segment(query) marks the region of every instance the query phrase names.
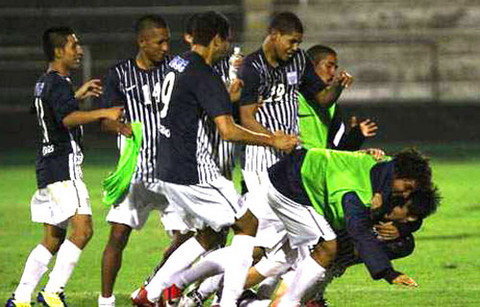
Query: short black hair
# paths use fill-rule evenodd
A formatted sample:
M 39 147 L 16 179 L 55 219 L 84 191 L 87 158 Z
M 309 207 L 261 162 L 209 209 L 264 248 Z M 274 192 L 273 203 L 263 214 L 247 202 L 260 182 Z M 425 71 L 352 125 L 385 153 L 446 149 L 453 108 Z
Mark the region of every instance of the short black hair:
M 269 25 L 268 32 L 270 33 L 274 30 L 278 30 L 281 34 L 285 34 L 289 33 L 296 32 L 303 34 L 304 32 L 303 24 L 302 23 L 298 16 L 291 12 L 283 12 L 274 16 Z
M 135 32 L 138 36 L 143 30 L 149 29 L 156 28 L 168 28 L 168 25 L 164 19 L 159 15 L 146 15 L 141 17 L 136 21 L 135 26 Z
M 63 48 L 67 44 L 69 35 L 76 34 L 72 28 L 65 26 L 59 26 L 57 27 L 53 27 L 48 29 L 44 31 L 42 38 L 42 43 L 44 54 L 48 62 L 54 61 L 55 57 L 55 48 Z
M 193 31 L 194 25 L 199 14 L 197 13 L 195 13 L 187 18 L 184 24 L 184 33 L 187 34 L 188 34 L 193 36 Z
M 394 155 L 394 172 L 395 178 L 400 179 L 412 179 L 416 181 L 417 185 L 417 189 L 424 189 L 426 190 L 432 187 L 432 172 L 429 160 L 427 157 L 417 150 L 412 148 L 409 148 L 398 153 Z
M 230 25 L 228 20 L 223 14 L 213 11 L 209 11 L 209 12 L 198 14 L 194 23 L 193 24 L 193 44 L 198 44 L 204 46 L 208 46 L 215 36 L 219 35 L 221 39 L 228 39 L 230 32 Z
M 432 186 L 427 189 L 420 189 L 413 191 L 409 197 L 412 201 L 408 203 L 408 215 L 422 219 L 434 213 L 439 205 L 441 198 L 438 188 L 436 186 Z
M 329 47 L 322 45 L 315 45 L 310 48 L 306 52 L 311 61 L 316 65 L 322 60 L 326 58 L 330 54 L 335 56 L 337 55 L 336 51 Z

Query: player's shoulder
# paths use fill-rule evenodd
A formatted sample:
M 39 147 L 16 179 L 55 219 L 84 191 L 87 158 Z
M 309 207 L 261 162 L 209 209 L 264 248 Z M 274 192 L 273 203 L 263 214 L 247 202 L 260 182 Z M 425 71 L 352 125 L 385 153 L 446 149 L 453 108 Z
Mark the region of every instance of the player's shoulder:
M 256 63 L 258 63 L 262 61 L 262 53 L 263 53 L 261 49 L 259 49 L 251 53 L 246 56 L 245 57 L 243 61 L 243 65 L 250 66 L 251 66 Z
M 127 58 L 125 59 L 117 60 L 109 69 L 109 71 L 115 71 L 118 69 L 124 69 L 133 65 L 134 65 L 134 59 L 132 58 Z

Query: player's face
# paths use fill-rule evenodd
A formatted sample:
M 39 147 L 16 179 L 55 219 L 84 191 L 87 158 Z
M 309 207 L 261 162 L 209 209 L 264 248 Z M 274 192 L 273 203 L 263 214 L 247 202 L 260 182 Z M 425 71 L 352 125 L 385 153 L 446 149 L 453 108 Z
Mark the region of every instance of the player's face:
M 139 41 L 139 45 L 141 50 L 149 61 L 156 63 L 163 61 L 170 48 L 170 31 L 166 28 L 153 28 L 149 29 L 145 29 L 141 35 Z
M 326 57 L 318 62 L 315 68 L 317 75 L 321 78 L 324 83 L 329 84 L 332 82 L 335 76 L 337 68 L 338 68 L 338 61 L 336 55 L 332 54 L 328 54 Z
M 385 215 L 385 219 L 387 220 L 400 222 L 401 223 L 405 223 L 414 221 L 418 218 L 413 217 L 409 215 L 408 204 L 407 202 L 407 205 L 400 207 L 402 206 L 397 206 L 393 208 L 393 210 L 389 213 Z
M 417 184 L 415 180 L 412 179 L 408 179 L 402 178 L 400 179 L 394 179 L 392 185 L 392 192 L 393 196 L 402 196 L 405 200 L 409 197 L 412 192 L 414 192 L 417 187 Z
M 275 50 L 277 59 L 281 61 L 286 61 L 290 59 L 297 51 L 301 42 L 302 42 L 303 35 L 302 33 L 294 32 L 282 34 L 278 32 L 273 34 L 273 38 L 275 43 Z
M 80 66 L 83 55 L 83 49 L 80 44 L 78 39 L 75 34 L 72 34 L 67 37 L 67 42 L 64 47 L 60 49 L 60 56 L 61 60 L 65 63 L 65 66 L 69 69 L 75 69 Z
M 230 46 L 230 36 L 225 39 L 223 39 L 219 36 L 217 35 L 214 39 L 214 49 L 212 55 L 212 62 L 216 62 L 222 58 L 228 55 L 229 50 Z

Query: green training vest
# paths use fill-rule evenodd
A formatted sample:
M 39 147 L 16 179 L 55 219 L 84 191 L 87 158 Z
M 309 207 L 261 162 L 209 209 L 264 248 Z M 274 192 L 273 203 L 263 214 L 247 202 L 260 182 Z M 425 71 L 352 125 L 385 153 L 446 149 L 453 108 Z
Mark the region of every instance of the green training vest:
M 314 148 L 327 148 L 328 137 L 329 123 L 322 121 L 317 112 L 318 112 L 315 108 L 320 108 L 320 106 L 315 106 L 309 103 L 303 95 L 300 92 L 298 96 L 299 106 L 298 112 L 299 116 L 299 121 L 300 137 L 303 147 L 307 149 Z M 336 106 L 335 102 L 328 110 L 327 117 L 328 115 L 330 120 L 334 117 Z
M 301 175 L 303 186 L 311 202 L 318 213 L 324 216 L 334 229 L 341 229 L 345 227 L 342 199 L 345 194 L 349 192 L 355 192 L 365 206 L 370 207 L 373 194 L 371 185 L 370 172 L 372 168 L 377 162 L 373 157 L 367 154 L 356 152 L 350 152 L 313 148 L 308 151 L 304 159 L 301 169 Z

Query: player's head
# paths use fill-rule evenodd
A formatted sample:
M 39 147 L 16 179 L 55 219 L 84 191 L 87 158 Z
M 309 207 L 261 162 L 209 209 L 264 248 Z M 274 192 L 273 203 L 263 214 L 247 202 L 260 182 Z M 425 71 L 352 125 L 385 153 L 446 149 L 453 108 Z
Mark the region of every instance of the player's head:
M 406 149 L 394 155 L 394 177 L 392 185 L 392 192 L 394 195 L 403 196 L 405 199 L 409 197 L 409 194 L 416 190 L 426 190 L 432 187 L 432 172 L 428 158 L 415 149 Z
M 59 61 L 63 63 L 67 69 L 74 69 L 79 67 L 83 56 L 83 50 L 75 33 L 70 27 L 53 27 L 46 30 L 43 34 L 42 40 L 44 53 L 47 60 L 49 62 Z
M 135 30 L 137 37 L 137 44 L 142 55 L 151 62 L 156 63 L 163 61 L 164 58 L 170 47 L 170 32 L 167 24 L 161 16 L 157 15 L 146 15 L 137 20 L 135 26 Z
M 418 189 L 412 192 L 407 199 L 400 196 L 392 196 L 390 200 L 390 205 L 384 217 L 387 220 L 402 222 L 414 221 L 418 219 L 423 219 L 435 212 L 437 208 L 441 198 L 437 188 L 434 186 L 430 186 L 423 189 Z
M 314 66 L 316 74 L 321 78 L 324 83 L 328 84 L 332 82 L 335 76 L 338 65 L 337 53 L 331 48 L 326 46 L 320 45 L 316 45 L 307 50 L 307 54 L 312 62 Z
M 193 41 L 193 31 L 194 25 L 198 16 L 198 14 L 194 14 L 190 16 L 189 17 L 185 22 L 184 27 L 184 31 L 183 38 L 186 43 L 190 45 L 192 45 Z
M 283 12 L 275 15 L 270 24 L 268 30 L 269 39 L 273 44 L 273 49 L 276 59 L 282 61 L 286 61 L 294 55 L 298 49 L 299 45 L 302 41 L 304 29 L 301 21 L 294 13 L 288 12 Z
M 211 48 L 212 52 L 212 60 L 214 61 L 227 55 L 229 49 L 230 33 L 230 26 L 229 22 L 225 16 L 217 12 L 210 11 L 205 13 L 199 14 L 193 24 L 193 44 Z

